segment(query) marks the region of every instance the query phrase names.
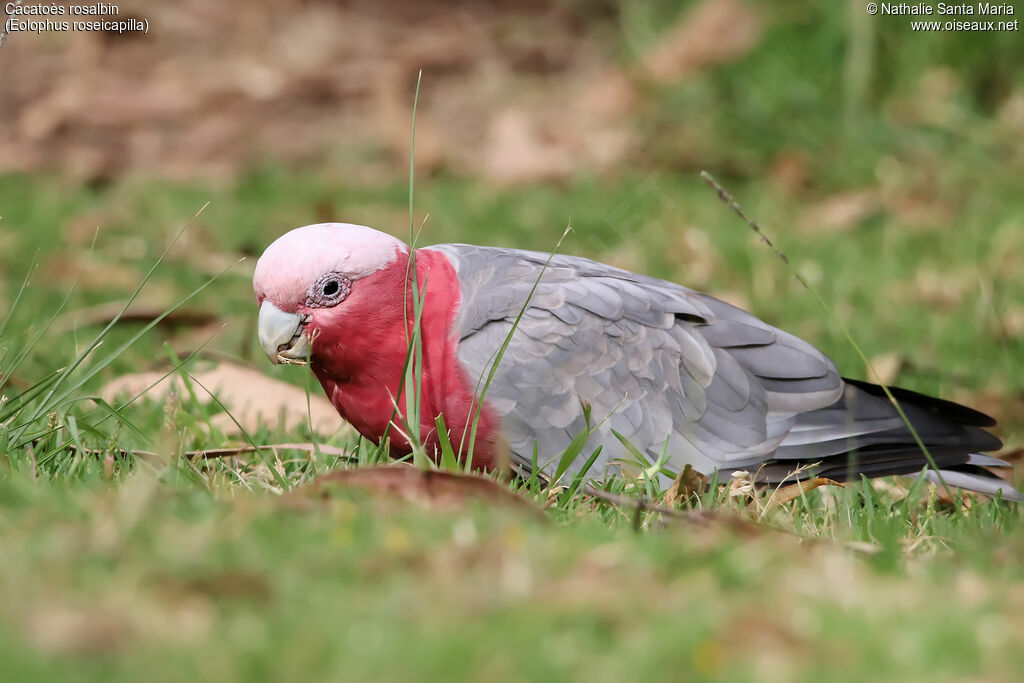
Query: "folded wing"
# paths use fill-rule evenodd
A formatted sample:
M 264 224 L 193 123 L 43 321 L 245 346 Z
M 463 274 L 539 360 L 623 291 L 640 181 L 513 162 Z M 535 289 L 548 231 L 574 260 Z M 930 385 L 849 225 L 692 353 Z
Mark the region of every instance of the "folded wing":
M 473 381 L 485 376 L 519 313 L 524 313 L 485 398 L 502 417 L 504 436 L 518 464 L 529 468 L 536 445 L 541 464 L 554 462 L 585 425 L 584 404 L 590 407 L 594 432 L 569 472 L 574 473 L 597 447 L 603 449 L 588 476 L 596 476 L 632 458 L 616 432 L 653 462 L 665 450 L 673 470 L 688 464 L 702 472 L 764 469 L 772 481 L 781 481 L 796 468 L 822 473 L 840 479 L 861 471 L 870 476 L 916 472 L 924 465 L 923 455 L 890 403 L 871 385 L 843 380 L 832 362 L 813 346 L 730 305 L 688 288 L 577 257 L 553 256 L 536 252 L 465 245 L 438 245 L 457 269 L 463 295 L 456 323 L 460 338 L 458 356 Z M 978 468 L 971 454 L 998 447 L 999 441 L 981 428 L 978 412 L 911 392 L 902 392 L 906 410 L 944 458 L 941 467 L 971 467 L 958 479 L 970 483 Z

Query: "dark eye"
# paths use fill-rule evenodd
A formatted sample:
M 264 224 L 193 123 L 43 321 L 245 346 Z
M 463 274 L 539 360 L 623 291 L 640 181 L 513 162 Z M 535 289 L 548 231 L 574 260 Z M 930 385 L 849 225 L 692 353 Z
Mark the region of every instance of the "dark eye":
M 312 307 L 326 308 L 337 305 L 347 297 L 351 288 L 351 280 L 340 273 L 331 272 L 322 276 L 312 284 L 308 292 L 306 304 Z

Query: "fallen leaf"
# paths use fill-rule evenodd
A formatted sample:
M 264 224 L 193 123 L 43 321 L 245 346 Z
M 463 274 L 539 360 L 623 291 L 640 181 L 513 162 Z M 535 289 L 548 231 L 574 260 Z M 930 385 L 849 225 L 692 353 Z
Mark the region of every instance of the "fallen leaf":
M 79 289 L 86 291 L 102 291 L 108 293 L 112 290 L 129 292 L 136 288 L 144 276 L 134 264 L 116 264 L 99 253 L 93 252 L 84 255 L 76 252 L 58 251 L 51 254 L 40 267 L 38 278 L 43 278 L 52 285 L 72 286 L 77 280 Z
M 138 2 L 133 10 L 161 29 L 141 39 L 84 32 L 52 33 L 50 41 L 11 40 L 4 46 L 5 58 L 24 66 L 3 79 L 5 116 L 0 123 L 0 170 L 58 169 L 67 175 L 106 180 L 134 171 L 173 178 L 228 180 L 254 163 L 269 159 L 292 164 L 323 163 L 357 169 L 362 182 L 370 175 L 391 180 L 395 171 L 408 168 L 409 112 L 418 72 L 422 70 L 423 86 L 417 108 L 416 155 L 417 173 L 478 158 L 496 93 L 537 93 L 530 107 L 547 112 L 573 100 L 578 76 L 616 69 L 615 58 L 579 26 L 576 13 L 553 4 L 542 11 L 523 12 L 519 5 L 482 3 L 389 3 L 384 6 L 343 3 L 290 3 L 184 0 L 173 8 Z M 592 140 L 595 154 L 612 149 L 601 130 L 586 125 L 583 141 Z M 611 82 L 601 103 L 620 103 L 618 84 Z M 589 170 L 595 162 L 588 154 L 572 163 Z M 578 124 L 575 108 L 563 117 Z M 510 24 L 522 28 L 511 35 L 505 31 Z
M 66 313 L 57 318 L 53 324 L 53 331 L 58 333 L 93 325 L 107 325 L 115 319 L 124 307 L 124 302 L 116 301 L 88 307 Z M 165 327 L 209 325 L 219 319 L 211 312 L 194 309 L 176 309 L 160 320 L 159 325 Z M 148 323 L 158 318 L 168 310 L 172 304 L 156 305 L 143 302 L 130 305 L 117 321 L 121 323 Z
M 299 490 L 297 494 L 327 497 L 334 491 L 356 491 L 374 497 L 413 503 L 432 509 L 450 510 L 464 508 L 468 503 L 477 502 L 511 507 L 533 513 L 539 517 L 543 517 L 541 510 L 493 479 L 481 475 L 456 473 L 436 470 L 422 470 L 408 465 L 401 464 L 338 470 L 319 477 L 310 484 Z
M 977 392 L 954 388 L 950 392 L 949 399 L 971 407 L 994 418 L 1002 425 L 1017 425 L 1024 424 L 1024 392 L 1013 392 L 991 388 L 985 391 Z
M 189 376 L 196 380 L 195 389 L 199 400 L 204 404 L 210 400 L 210 393 L 215 394 L 247 432 L 254 432 L 262 425 L 278 425 L 289 431 L 310 421 L 315 432 L 332 435 L 345 425 L 332 404 L 318 392 L 308 396 L 308 413 L 306 392 L 298 387 L 269 377 L 255 370 L 231 363 L 222 362 L 207 369 L 191 372 Z M 173 389 L 180 396 L 186 393 L 182 378 L 176 374 L 162 380 L 163 372 L 152 371 L 126 375 L 115 379 L 101 388 L 100 396 L 112 404 L 117 396 L 128 395 L 133 396 L 145 391 L 149 397 L 160 399 Z M 227 433 L 237 433 L 239 429 L 228 415 L 219 414 L 211 421 Z
M 881 553 L 883 550 L 882 546 L 868 542 L 862 541 L 846 541 L 843 545 L 850 550 L 868 555 L 875 555 Z
M 1024 462 L 1024 446 L 1004 453 L 998 454 L 999 458 L 1011 463 L 1016 464 Z
M 773 162 L 769 170 L 769 177 L 774 186 L 784 193 L 790 196 L 797 196 L 808 187 L 809 175 L 807 160 L 801 153 L 794 151 L 783 151 Z
M 936 502 L 946 506 L 955 506 L 958 499 L 962 510 L 969 510 L 978 500 L 986 500 L 983 495 L 976 492 L 962 489 L 945 487 L 934 482 L 930 483 L 931 490 L 934 494 Z
M 739 0 L 704 0 L 685 13 L 675 27 L 669 30 L 661 40 L 643 57 L 642 62 L 649 76 L 655 81 L 661 83 L 671 83 L 696 70 L 721 63 L 739 60 L 749 52 L 755 44 L 760 34 L 760 22 L 750 7 Z
M 410 148 L 407 139 L 409 124 L 409 104 L 406 79 L 407 75 L 397 64 L 386 63 L 377 69 L 374 97 L 373 114 L 370 118 L 380 138 L 389 141 L 394 157 L 401 160 L 402 165 L 409 165 Z M 444 138 L 427 111 L 418 111 L 416 123 L 415 160 L 417 171 L 428 175 L 441 164 L 444 158 Z
M 778 489 L 771 494 L 764 506 L 763 510 L 767 510 L 774 507 L 786 504 L 810 491 L 822 486 L 832 486 L 843 487 L 844 485 L 831 479 L 820 477 L 804 480 Z
M 799 221 L 801 226 L 810 231 L 849 232 L 880 211 L 881 205 L 875 193 L 869 190 L 838 193 L 810 206 L 803 213 Z
M 564 145 L 547 138 L 539 121 L 526 110 L 512 108 L 498 114 L 491 122 L 483 149 L 482 157 L 484 165 L 483 171 L 489 178 L 502 183 L 517 183 L 534 181 L 542 179 L 554 179 L 567 177 L 574 167 L 568 150 Z
M 744 471 L 737 471 L 732 473 L 728 486 L 727 495 L 731 498 L 737 497 L 748 498 L 753 498 L 755 495 L 755 490 L 754 479 L 750 472 Z
M 1024 338 L 1024 306 L 1009 306 L 1002 316 L 1001 324 L 1006 337 L 1013 339 L 1020 339 Z
M 1018 135 L 1024 135 L 1024 91 L 1018 90 L 1010 95 L 999 108 L 998 115 L 999 120 L 1009 128 L 1016 131 Z
M 784 614 L 757 614 L 743 613 L 723 629 L 731 642 L 743 642 L 747 648 L 770 650 L 777 653 L 781 652 L 792 657 L 807 645 L 806 639 L 796 633 Z
M 887 352 L 871 358 L 869 363 L 865 370 L 865 374 L 869 382 L 891 386 L 897 381 L 901 372 L 907 365 L 905 357 L 900 352 Z
M 580 115 L 589 114 L 604 120 L 611 120 L 623 117 L 634 111 L 639 102 L 639 97 L 635 86 L 626 73 L 620 67 L 609 67 L 583 79 L 572 100 Z
M 6 387 L 9 386 L 19 392 L 31 388 L 34 383 L 17 375 L 11 375 L 4 378 L 0 382 L 0 391 Z
M 976 296 L 977 284 L 977 273 L 969 269 L 941 271 L 929 268 L 920 268 L 915 273 L 912 286 L 912 290 L 918 300 L 933 306 L 949 309 L 959 305 L 968 296 Z
M 271 586 L 262 574 L 245 570 L 239 570 L 213 571 L 209 573 L 199 573 L 189 576 L 180 576 L 172 574 L 154 576 L 150 579 L 160 591 L 166 593 L 168 598 L 178 600 L 191 594 L 198 594 L 203 597 L 219 601 L 230 600 L 249 600 L 264 604 L 272 598 Z
M 702 494 L 707 488 L 708 479 L 696 471 L 690 464 L 686 464 L 677 476 L 665 494 L 663 501 L 666 506 L 673 508 L 679 504 L 686 502 L 695 494 Z
M 51 654 L 91 654 L 110 651 L 124 644 L 133 634 L 132 625 L 128 619 L 114 611 L 100 607 L 84 608 L 59 605 L 50 605 L 36 609 L 29 617 L 25 629 L 29 642 L 40 651 Z

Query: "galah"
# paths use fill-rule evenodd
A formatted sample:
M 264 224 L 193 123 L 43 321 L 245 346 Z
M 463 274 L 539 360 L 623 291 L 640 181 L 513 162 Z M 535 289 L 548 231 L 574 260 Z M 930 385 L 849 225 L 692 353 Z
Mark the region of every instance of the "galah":
M 374 441 L 389 437 L 392 452 L 409 453 L 404 370 L 415 319 L 411 272 L 422 292 L 419 434 L 427 453 L 438 458 L 437 416 L 443 416 L 450 441 L 464 458 L 473 433 L 472 463 L 483 468 L 499 467 L 504 453 L 523 472 L 536 464 L 550 477 L 576 436 L 591 431 L 567 475 L 577 474 L 599 446 L 598 456 L 586 471 L 587 479 L 617 473 L 637 462 L 678 471 L 688 464 L 701 473 L 723 477 L 744 469 L 768 484 L 817 475 L 835 480 L 919 473 L 929 461 L 880 386 L 842 377 L 831 360 L 812 345 L 729 304 L 683 286 L 573 256 L 460 244 L 445 244 L 415 249 L 389 234 L 354 224 L 326 223 L 293 229 L 271 244 L 258 261 L 254 277 L 260 345 L 273 363 L 308 363 L 337 411 L 362 435 Z M 941 399 L 894 387 L 893 393 L 948 484 L 1014 500 L 1024 499 L 1016 489 L 984 468 L 1009 465 L 982 452 L 1000 449 L 1001 441 L 984 429 L 996 423 L 981 412 Z M 482 389 L 506 338 L 508 343 L 485 394 Z

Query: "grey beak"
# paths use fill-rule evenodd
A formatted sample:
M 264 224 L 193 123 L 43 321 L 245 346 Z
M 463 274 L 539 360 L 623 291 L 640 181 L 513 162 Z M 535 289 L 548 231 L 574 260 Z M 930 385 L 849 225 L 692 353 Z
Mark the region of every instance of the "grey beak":
M 294 313 L 288 313 L 281 310 L 269 300 L 264 300 L 259 312 L 258 323 L 258 336 L 261 347 L 274 364 L 304 364 L 307 360 L 309 341 L 303 330 L 304 316 Z

